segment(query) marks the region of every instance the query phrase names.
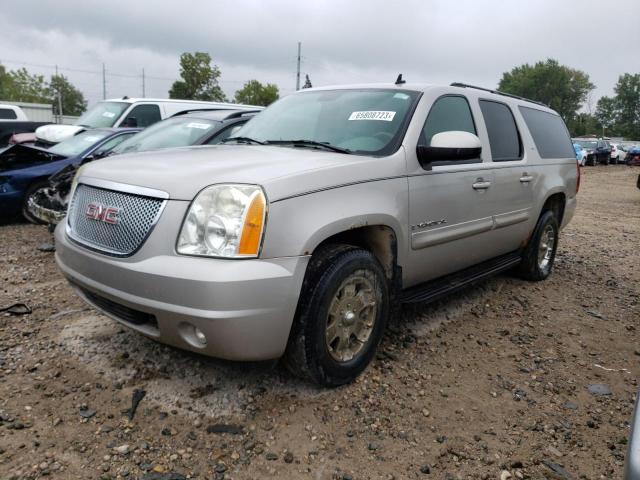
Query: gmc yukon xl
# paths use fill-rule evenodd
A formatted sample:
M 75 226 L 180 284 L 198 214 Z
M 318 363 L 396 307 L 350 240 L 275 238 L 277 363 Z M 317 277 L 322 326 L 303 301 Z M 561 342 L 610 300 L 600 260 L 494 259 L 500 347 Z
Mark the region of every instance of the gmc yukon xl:
M 322 385 L 335 386 L 352 380 L 371 362 L 393 308 L 403 302 L 427 302 L 500 271 L 513 270 L 529 281 L 541 281 L 551 274 L 560 231 L 574 215 L 580 173 L 567 129 L 557 113 L 543 105 L 520 98 L 464 84 L 441 86 L 404 83 L 400 77 L 395 84 L 362 85 L 308 89 L 285 97 L 257 115 L 223 145 L 139 153 L 91 163 L 81 168 L 74 181 L 67 218 L 56 230 L 58 266 L 84 300 L 120 323 L 160 342 L 212 356 L 236 360 L 282 359 L 294 373 Z

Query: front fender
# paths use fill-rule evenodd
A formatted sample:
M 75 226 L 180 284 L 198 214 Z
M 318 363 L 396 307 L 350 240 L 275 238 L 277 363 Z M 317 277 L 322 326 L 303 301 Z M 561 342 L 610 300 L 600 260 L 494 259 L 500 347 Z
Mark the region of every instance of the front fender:
M 392 229 L 396 236 L 398 247 L 398 264 L 402 266 L 406 255 L 408 219 L 408 183 L 406 177 L 397 177 L 335 188 L 270 203 L 262 255 L 263 259 L 288 256 L 310 255 L 321 242 L 336 234 L 365 226 L 383 225 Z

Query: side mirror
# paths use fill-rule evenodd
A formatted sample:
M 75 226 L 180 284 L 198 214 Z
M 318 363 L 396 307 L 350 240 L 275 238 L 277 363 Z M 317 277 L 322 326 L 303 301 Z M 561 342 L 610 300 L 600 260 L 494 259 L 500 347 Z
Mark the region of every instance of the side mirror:
M 458 131 L 449 131 L 435 134 L 432 138 L 429 146 L 423 145 L 418 145 L 417 150 L 417 157 L 422 167 L 426 169 L 430 169 L 433 162 L 440 161 L 460 161 L 476 159 L 480 156 L 482 149 L 482 145 L 480 139 L 475 135 L 468 132 Z
M 125 127 L 132 128 L 136 128 L 138 125 L 137 119 L 134 117 L 127 117 L 123 125 Z

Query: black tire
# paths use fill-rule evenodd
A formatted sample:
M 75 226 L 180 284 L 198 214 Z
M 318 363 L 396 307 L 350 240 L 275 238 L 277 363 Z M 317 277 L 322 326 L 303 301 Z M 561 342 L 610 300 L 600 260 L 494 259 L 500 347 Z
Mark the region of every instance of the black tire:
M 558 222 L 554 212 L 547 210 L 542 213 L 539 219 L 533 234 L 523 254 L 521 263 L 518 268 L 517 272 L 520 277 L 526 280 L 533 281 L 540 281 L 545 279 L 551 274 L 552 270 L 558 243 L 559 229 Z M 548 261 L 541 264 L 539 255 L 543 238 L 549 228 L 553 231 L 553 243 Z
M 28 204 L 29 199 L 37 190 L 48 187 L 49 183 L 45 180 L 43 181 L 37 181 L 33 183 L 29 186 L 25 192 L 23 199 L 21 211 L 23 217 L 29 222 L 33 224 L 44 224 L 47 223 L 41 220 L 36 217 L 29 211 Z
M 314 253 L 309 263 L 303 284 L 296 315 L 283 361 L 285 365 L 294 375 L 326 387 L 334 387 L 351 382 L 364 370 L 371 361 L 382 338 L 389 315 L 389 285 L 382 267 L 375 257 L 368 251 L 348 245 L 329 245 Z M 328 326 L 330 307 L 341 287 L 354 276 L 364 276 L 370 283 L 375 300 L 375 309 L 370 315 L 374 321 L 367 339 L 352 359 L 343 361 L 335 359 L 325 338 Z

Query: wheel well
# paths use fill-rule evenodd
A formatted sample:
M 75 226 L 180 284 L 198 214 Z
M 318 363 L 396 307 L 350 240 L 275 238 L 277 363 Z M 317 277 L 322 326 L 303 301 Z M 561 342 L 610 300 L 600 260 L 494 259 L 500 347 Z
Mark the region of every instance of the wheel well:
M 543 206 L 541 214 L 547 211 L 552 211 L 558 220 L 558 226 L 562 225 L 562 221 L 564 213 L 566 198 L 565 193 L 557 193 L 550 196 L 545 202 Z
M 382 266 L 388 278 L 393 280 L 397 256 L 397 238 L 393 229 L 385 225 L 372 225 L 352 229 L 338 233 L 324 240 L 317 246 L 315 250 L 324 245 L 337 243 L 351 245 L 359 247 L 369 251 L 375 256 Z

